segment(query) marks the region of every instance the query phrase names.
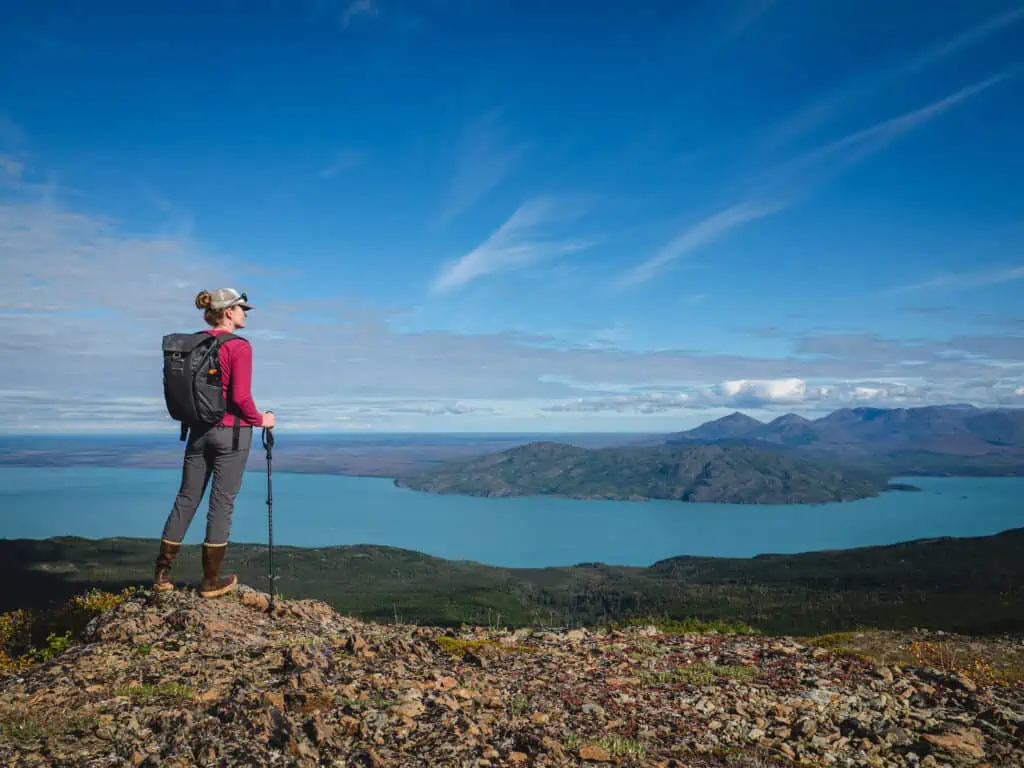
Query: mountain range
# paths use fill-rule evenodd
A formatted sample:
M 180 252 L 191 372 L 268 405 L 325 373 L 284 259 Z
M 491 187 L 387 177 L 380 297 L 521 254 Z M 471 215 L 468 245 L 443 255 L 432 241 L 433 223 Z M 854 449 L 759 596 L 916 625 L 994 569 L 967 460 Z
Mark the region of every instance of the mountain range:
M 767 444 L 792 447 L 805 453 L 830 454 L 847 462 L 882 468 L 894 474 L 1001 475 L 1024 475 L 1024 409 L 983 409 L 968 405 L 950 405 L 887 409 L 866 407 L 841 409 L 813 421 L 791 412 L 766 423 L 737 412 L 687 431 L 671 434 L 657 441 L 672 445 L 717 444 Z
M 916 490 L 913 486 L 888 482 L 889 478 L 901 476 L 1024 476 L 1024 409 L 981 409 L 963 404 L 902 409 L 861 408 L 841 409 L 815 421 L 790 413 L 766 423 L 737 412 L 686 431 L 610 447 L 590 448 L 549 441 L 535 441 L 506 450 L 451 461 L 395 478 L 396 485 L 422 491 L 487 496 L 555 495 L 583 499 L 661 499 L 694 502 L 773 504 L 821 503 L 870 497 L 887 490 Z

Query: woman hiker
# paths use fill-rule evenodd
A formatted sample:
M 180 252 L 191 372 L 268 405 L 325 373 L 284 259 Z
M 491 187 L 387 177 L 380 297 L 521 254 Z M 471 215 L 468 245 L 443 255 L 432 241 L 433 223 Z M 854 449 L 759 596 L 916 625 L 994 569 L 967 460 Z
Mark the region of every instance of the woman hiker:
M 218 354 L 227 411 L 217 426 L 190 430 L 184 454 L 181 486 L 163 530 L 155 570 L 154 591 L 163 592 L 174 588 L 170 578 L 170 569 L 212 475 L 213 480 L 202 552 L 203 578 L 198 592 L 204 597 L 216 597 L 232 591 L 238 582 L 235 575 L 221 577 L 220 570 L 226 551 L 235 500 L 240 488 L 251 446 L 253 427 L 274 428 L 275 414 L 257 411 L 251 392 L 252 354 L 249 342 L 241 338 L 227 340 L 219 347 Z M 196 307 L 204 311 L 204 319 L 211 328 L 204 332 L 217 335 L 234 332 L 245 327 L 247 313 L 252 307 L 245 296 L 228 287 L 212 291 L 200 291 L 195 300 Z

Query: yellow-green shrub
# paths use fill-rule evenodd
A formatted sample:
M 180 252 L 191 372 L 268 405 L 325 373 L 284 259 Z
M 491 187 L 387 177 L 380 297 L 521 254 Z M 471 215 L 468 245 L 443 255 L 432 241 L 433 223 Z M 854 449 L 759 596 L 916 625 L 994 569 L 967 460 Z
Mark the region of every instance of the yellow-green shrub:
M 51 660 L 71 646 L 91 619 L 119 605 L 139 591 L 137 587 L 128 587 L 117 593 L 106 592 L 95 588 L 74 596 L 55 609 L 36 611 L 21 609 L 0 615 L 0 676 L 19 672 L 35 664 Z

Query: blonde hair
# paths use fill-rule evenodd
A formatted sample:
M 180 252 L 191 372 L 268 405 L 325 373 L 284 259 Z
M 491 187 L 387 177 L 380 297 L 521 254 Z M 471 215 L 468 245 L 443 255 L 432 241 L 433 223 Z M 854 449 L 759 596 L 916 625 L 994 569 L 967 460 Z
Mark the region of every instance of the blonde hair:
M 220 324 L 224 317 L 226 309 L 216 310 L 210 307 L 212 300 L 212 294 L 206 290 L 202 290 L 196 295 L 195 302 L 196 309 L 204 310 L 204 320 L 209 326 L 214 327 Z

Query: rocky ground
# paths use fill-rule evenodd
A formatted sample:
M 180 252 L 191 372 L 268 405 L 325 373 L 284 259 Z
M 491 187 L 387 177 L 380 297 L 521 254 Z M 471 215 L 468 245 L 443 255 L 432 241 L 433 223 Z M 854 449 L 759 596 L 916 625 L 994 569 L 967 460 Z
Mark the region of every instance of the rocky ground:
M 857 651 L 804 644 L 794 639 L 743 635 L 664 634 L 654 626 L 615 630 L 457 630 L 365 623 L 345 617 L 318 601 L 280 601 L 268 612 L 267 595 L 242 587 L 236 595 L 205 601 L 189 590 L 156 596 L 143 591 L 93 619 L 79 642 L 50 660 L 0 678 L 0 766 L 108 766 L 283 765 L 390 766 L 757 766 L 781 764 L 829 766 L 1024 766 L 1024 689 L 1018 684 L 916 665 L 873 661 Z M 1020 641 L 1006 639 L 1000 653 L 1024 652 Z

